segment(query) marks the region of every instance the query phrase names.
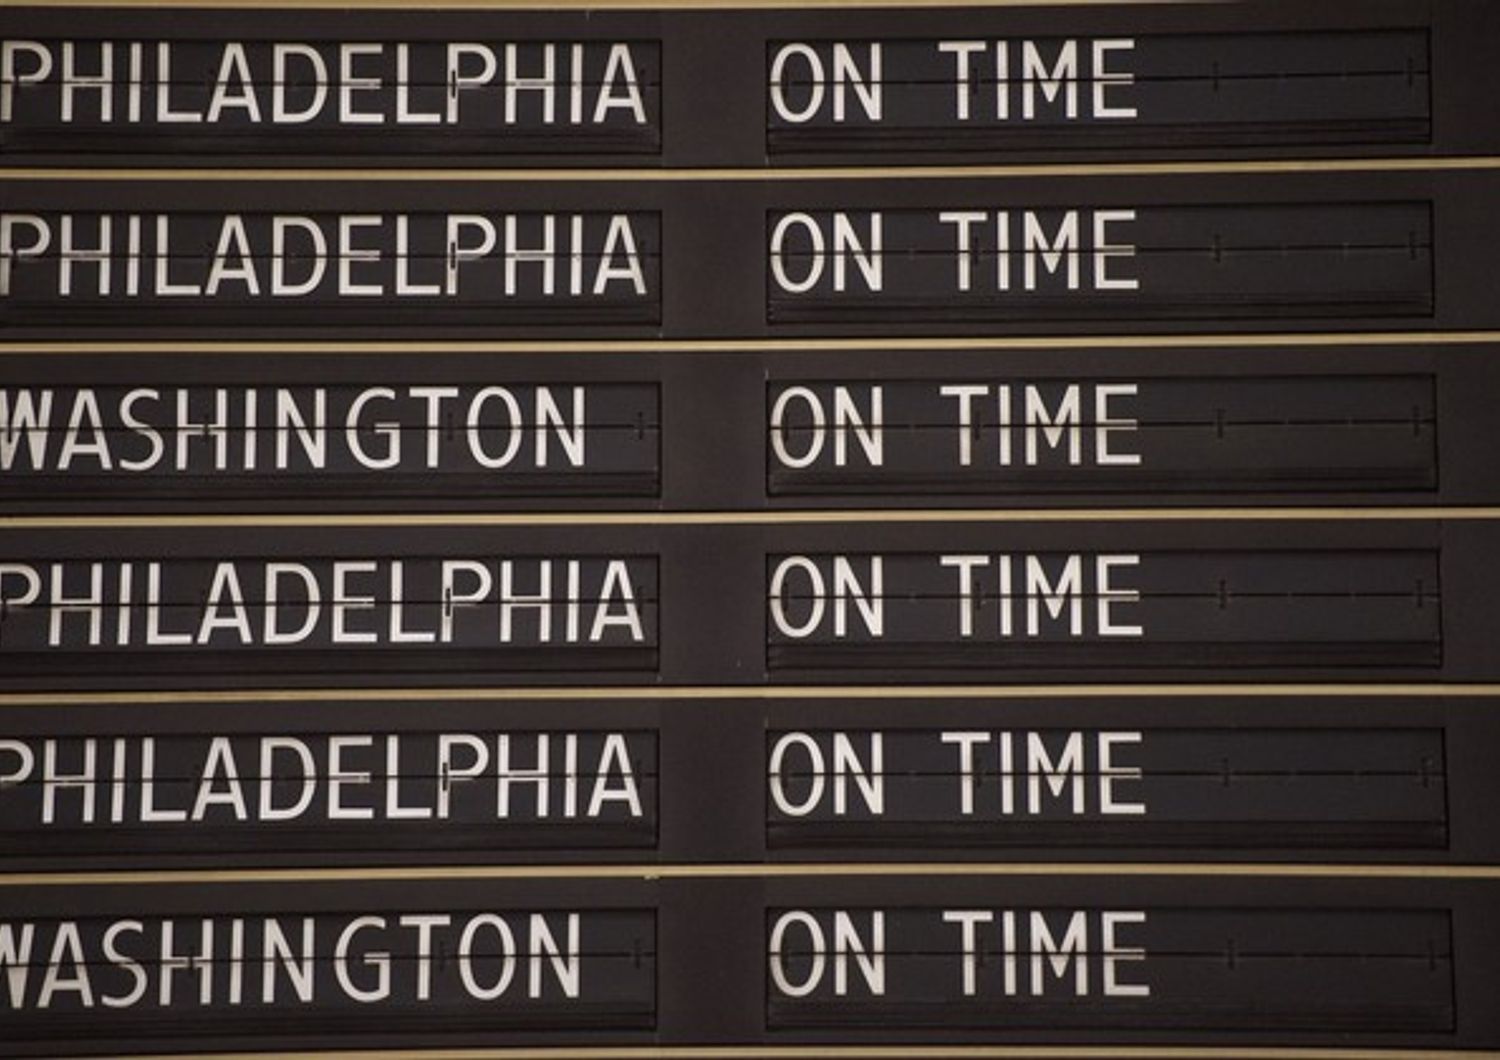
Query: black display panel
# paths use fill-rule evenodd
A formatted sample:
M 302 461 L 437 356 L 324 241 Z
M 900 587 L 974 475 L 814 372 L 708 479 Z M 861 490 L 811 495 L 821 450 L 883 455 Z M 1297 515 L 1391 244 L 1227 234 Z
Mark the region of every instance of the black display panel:
M 494 493 L 536 502 L 558 497 L 653 497 L 659 492 L 661 428 L 657 385 L 625 383 L 274 385 L 246 365 L 248 384 L 194 386 L 146 378 L 147 364 L 135 385 L 6 387 L 0 390 L 0 471 L 8 480 L 8 498 L 113 501 L 153 498 L 240 503 L 288 497 L 311 501 L 346 492 L 387 502 L 440 501 Z
M 1470 900 L 1485 901 L 1483 886 L 1436 884 L 1423 902 L 1417 887 L 1382 887 L 1369 880 L 1346 879 L 1303 888 L 1283 879 L 1178 878 L 1089 880 L 1052 876 L 1017 880 L 937 878 L 871 881 L 789 880 L 764 899 L 768 966 L 762 973 L 765 1024 L 779 1042 L 889 1044 L 918 1049 L 937 1040 L 1012 1044 L 1093 1043 L 1150 1048 L 1171 1042 L 1206 1048 L 1232 1033 L 1243 1043 L 1270 1033 L 1279 1039 L 1377 1049 L 1383 1043 L 1423 1041 L 1433 1048 L 1451 1048 L 1474 1032 L 1469 988 L 1469 912 L 1445 897 L 1467 889 Z
M 1331 666 L 1389 665 L 1432 669 L 1442 663 L 1441 590 L 1436 551 L 1318 552 L 1278 549 L 1261 553 L 1204 551 L 986 552 L 784 555 L 768 556 L 768 665 L 771 670 L 824 667 L 835 670 L 941 667 L 1070 666 L 1077 667 L 1209 665 L 1276 667 L 1313 659 Z
M 773 154 L 904 151 L 972 151 L 1160 148 L 1186 136 L 1206 147 L 1425 143 L 1431 136 L 1429 41 L 1422 30 L 1391 31 L 984 39 L 974 33 L 950 39 L 772 41 L 768 51 L 768 146 Z
M 330 672 L 330 668 L 378 673 L 440 668 L 455 672 L 653 670 L 658 650 L 658 560 L 652 556 L 468 556 L 421 553 L 393 558 L 270 557 L 74 560 L 0 565 L 7 588 L 0 656 L 8 656 L 7 672 L 61 678 L 81 664 L 95 672 L 167 674 L 193 672 L 251 677 L 269 665 L 282 674 Z
M 1074 1028 L 1244 1030 L 1283 1025 L 1378 1032 L 1451 1031 L 1455 1023 L 1451 925 L 1442 910 L 1357 910 L 1333 908 L 1290 911 L 1118 908 L 945 908 L 841 909 L 825 908 L 768 910 L 768 1026 L 773 1029 L 885 1026 L 1009 1030 Z
M 14 314 L 39 322 L 120 323 L 191 321 L 210 305 L 212 318 L 223 324 L 258 324 L 268 313 L 288 323 L 354 323 L 436 321 L 538 325 L 658 322 L 660 310 L 660 216 L 655 213 L 368 213 L 159 213 L 151 214 L 6 213 L 0 216 L 0 295 Z
M 364 155 L 430 155 L 434 150 L 503 160 L 518 155 L 650 156 L 661 147 L 661 43 L 654 40 L 371 40 L 362 33 L 350 40 L 81 38 L 13 39 L 0 42 L 0 66 L 7 84 L 2 116 L 4 154 L 169 152 L 179 145 L 220 156 L 302 154 L 355 158 Z M 192 21 L 207 32 L 209 22 L 200 11 Z
M 0 739 L 0 773 L 7 785 L 0 801 L 0 828 L 27 857 L 105 857 L 117 853 L 190 854 L 209 841 L 221 857 L 252 852 L 258 857 L 355 854 L 367 858 L 435 851 L 543 856 L 561 851 L 653 848 L 656 840 L 658 772 L 655 733 L 639 731 L 421 731 L 89 735 Z
M 462 908 L 418 906 L 405 909 L 312 913 L 290 908 L 258 915 L 227 909 L 207 915 L 37 917 L 0 922 L 7 958 L 7 994 L 0 1012 L 10 1047 L 61 1049 L 162 1035 L 190 1044 L 202 1035 L 237 1036 L 262 1043 L 300 1034 L 318 1034 L 326 1040 L 379 1027 L 391 1035 L 446 1032 L 549 1033 L 650 1028 L 655 1020 L 655 916 L 651 910 Z
M 802 382 L 773 384 L 768 393 L 768 493 L 789 495 L 914 493 L 919 495 L 988 494 L 1012 489 L 1110 494 L 1137 489 L 1174 492 L 1234 488 L 1250 494 L 1287 489 L 1433 489 L 1438 479 L 1435 404 L 1432 377 L 1338 377 L 1173 378 L 1156 380 L 1082 379 Z
M 1433 241 L 1430 203 L 1303 204 L 1037 209 L 992 208 L 977 201 L 958 208 L 780 212 L 767 216 L 769 265 L 767 319 L 771 324 L 960 321 L 1031 321 L 1278 318 L 1429 316 L 1433 313 Z
M 791 730 L 767 733 L 767 845 L 789 851 L 811 847 L 972 847 L 989 849 L 1054 844 L 1087 847 L 1154 845 L 1188 848 L 1290 847 L 1320 851 L 1351 846 L 1419 850 L 1444 847 L 1448 833 L 1442 732 L 1434 729 L 1130 729 Z

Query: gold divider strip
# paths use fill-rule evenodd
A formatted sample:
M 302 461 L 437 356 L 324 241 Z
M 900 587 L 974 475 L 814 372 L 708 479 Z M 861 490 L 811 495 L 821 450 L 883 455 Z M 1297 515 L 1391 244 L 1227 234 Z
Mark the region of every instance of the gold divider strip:
M 317 1060 L 759 1060 L 901 1060 L 917 1056 L 937 1060 L 1147 1060 L 1391 1060 L 1500 1060 L 1500 1052 L 1481 1050 L 1321 1047 L 1179 1046 L 915 1045 L 902 1046 L 838 1045 L 693 1046 L 514 1047 L 457 1049 L 347 1050 L 318 1050 Z M 266 1052 L 194 1053 L 205 1060 L 266 1060 L 270 1057 L 307 1057 L 307 1053 Z M 183 1060 L 180 1054 L 138 1056 L 132 1060 Z
M 857 352 L 896 351 L 988 352 L 1006 350 L 1109 349 L 1173 349 L 1199 347 L 1234 349 L 1297 346 L 1329 347 L 1462 346 L 1500 343 L 1500 330 L 1447 331 L 1033 336 L 682 340 L 678 339 L 545 341 L 525 340 L 423 341 L 160 341 L 94 342 L 38 340 L 25 342 L 0 341 L 0 355 L 161 354 L 218 354 L 241 353 L 342 355 L 467 353 L 590 354 L 643 354 Z
M 1095 878 L 1142 877 L 1432 881 L 1500 881 L 1500 865 L 1226 863 L 1148 863 L 1039 862 L 931 863 L 867 863 L 484 865 L 255 869 L 202 869 L 0 873 L 0 888 L 121 885 L 206 885 L 264 883 L 385 882 L 560 879 L 583 880 L 814 879 L 841 877 L 1008 878 L 1051 877 Z
M 309 513 L 157 515 L 0 516 L 0 531 L 29 529 L 214 528 L 322 528 L 634 526 L 764 526 L 866 524 L 1201 522 L 1326 521 L 1475 521 L 1500 519 L 1500 506 L 1415 506 L 1409 507 L 1329 508 L 1324 507 L 1059 509 L 917 509 L 684 512 L 432 512 L 399 514 Z
M 708 10 L 770 10 L 792 8 L 858 8 L 1035 7 L 1039 0 L 420 0 L 420 10 L 474 10 L 478 9 L 567 11 L 572 10 Z M 39 0 L 0 0 L 0 8 L 17 7 L 69 8 L 78 7 L 128 8 L 143 7 L 225 9 L 364 10 L 414 10 L 412 0 L 352 0 L 336 3 L 325 0 Z M 1124 6 L 1199 3 L 1203 0 L 1045 0 L 1046 7 Z
M 0 182 L 28 180 L 64 180 L 82 182 L 348 182 L 371 183 L 391 182 L 592 183 L 651 183 L 861 181 L 876 179 L 1003 179 L 1237 174 L 1244 175 L 1386 172 L 1480 171 L 1500 170 L 1500 156 L 1444 157 L 1414 156 L 1370 158 L 1016 164 L 1006 165 L 918 165 L 770 168 L 715 167 L 707 168 L 592 168 L 588 169 L 414 168 L 277 168 L 255 169 L 204 167 L 178 168 L 137 167 L 125 168 L 13 167 L 0 170 Z M 245 6 L 276 7 L 275 3 L 250 3 Z M 984 0 L 973 0 L 974 6 L 993 6 Z M 488 0 L 476 0 L 475 6 L 485 6 Z M 175 6 L 172 2 L 148 6 Z M 183 6 L 199 6 L 185 0 Z
M 1445 684 L 1392 682 L 1357 684 L 1119 684 L 839 686 L 767 686 L 583 687 L 442 687 L 274 689 L 24 692 L 0 693 L 0 707 L 43 707 L 165 705 L 190 701 L 214 704 L 332 702 L 359 700 L 367 702 L 588 700 L 601 701 L 693 701 L 826 699 L 951 700 L 1041 698 L 1176 698 L 1199 697 L 1248 698 L 1380 698 L 1413 697 L 1457 699 L 1500 697 L 1500 683 Z
M 771 1046 L 647 1046 L 478 1048 L 474 1049 L 318 1050 L 317 1060 L 560 1060 L 796 1060 L 893 1060 L 916 1057 L 950 1060 L 1013 1058 L 1017 1060 L 1177 1060 L 1400 1060 L 1436 1060 L 1449 1057 L 1459 1060 L 1500 1060 L 1500 1052 L 1477 1050 L 1411 1049 L 1358 1049 L 1343 1047 L 1167 1046 L 1034 1046 L 1030 1045 L 908 1046 L 775 1045 Z M 194 1053 L 205 1060 L 266 1060 L 270 1057 L 307 1057 L 307 1053 L 268 1052 Z M 133 1060 L 182 1060 L 181 1054 L 141 1055 Z

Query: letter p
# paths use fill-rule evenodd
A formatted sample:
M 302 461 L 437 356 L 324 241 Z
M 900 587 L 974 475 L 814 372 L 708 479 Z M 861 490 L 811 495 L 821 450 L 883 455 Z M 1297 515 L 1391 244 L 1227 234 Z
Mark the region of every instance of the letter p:
M 11 270 L 14 263 L 19 258 L 40 256 L 50 246 L 51 234 L 50 227 L 44 219 L 34 214 L 0 214 L 0 298 L 10 295 Z M 30 230 L 32 237 L 27 244 L 17 246 L 16 231 L 24 226 Z
M 35 755 L 29 746 L 20 740 L 8 739 L 0 739 L 0 756 L 13 756 L 16 761 L 15 769 L 0 768 L 0 789 L 23 782 L 31 775 L 35 764 Z M 0 763 L 4 763 L 4 757 L 0 757 Z
M 30 565 L 13 563 L 0 563 L 0 641 L 3 641 L 5 618 L 10 607 L 25 607 L 36 601 L 40 596 L 41 578 L 36 569 Z M 23 587 L 16 591 L 18 580 Z
M 23 40 L 7 40 L 0 43 L 0 122 L 10 122 L 13 117 L 14 89 L 17 84 L 42 82 L 51 74 L 53 62 L 50 50 L 40 42 Z M 35 58 L 35 67 L 24 73 L 17 70 L 17 56 L 23 52 L 28 53 Z

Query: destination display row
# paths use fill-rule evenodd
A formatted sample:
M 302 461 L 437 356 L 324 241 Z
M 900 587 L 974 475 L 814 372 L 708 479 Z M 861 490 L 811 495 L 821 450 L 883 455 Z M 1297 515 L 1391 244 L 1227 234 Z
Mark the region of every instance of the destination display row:
M 892 506 L 981 507 L 1108 505 L 1157 506 L 1205 497 L 1235 504 L 1493 504 L 1500 496 L 1489 464 L 1498 439 L 1484 400 L 1500 386 L 1500 364 L 1489 345 L 1450 355 L 1435 347 L 1209 349 L 908 350 L 574 353 L 545 350 L 458 354 L 414 348 L 404 353 L 244 353 L 205 345 L 155 353 L 58 354 L 25 347 L 3 353 L 6 381 L 0 385 L 0 480 L 12 511 L 69 512 L 169 506 L 173 510 L 497 510 L 539 508 L 677 510 Z
M 1245 13 L 1196 4 L 1185 10 L 1041 12 L 934 8 L 860 11 L 855 25 L 813 11 L 361 12 L 358 33 L 333 14 L 307 11 L 291 21 L 231 11 L 93 12 L 85 25 L 47 8 L 12 10 L 0 26 L 0 159 L 100 165 L 123 155 L 178 164 L 213 157 L 267 163 L 474 165 L 794 166 L 830 162 L 1006 162 L 1052 158 L 1158 158 L 1284 154 L 1364 155 L 1493 153 L 1497 140 L 1469 106 L 1466 89 L 1483 80 L 1497 31 L 1471 4 L 1447 0 L 1438 4 L 1392 3 L 1376 11 L 1302 11 L 1264 5 Z
M 0 834 L 8 871 L 249 866 L 396 866 L 468 861 L 482 864 L 1049 861 L 1158 860 L 1471 864 L 1500 856 L 1484 810 L 1498 794 L 1483 752 L 1497 736 L 1493 697 L 1388 696 L 1357 692 L 1248 694 L 1093 693 L 1058 696 L 913 690 L 907 695 L 736 697 L 595 696 L 585 691 L 555 700 L 481 689 L 446 695 L 415 688 L 320 695 L 242 692 L 225 702 L 185 693 L 122 700 L 108 693 L 7 699 L 0 734 Z
M 1090 678 L 1492 680 L 1497 672 L 1483 632 L 1497 586 L 1487 562 L 1496 529 L 1486 521 L 1383 520 L 1376 522 L 978 520 L 946 525 L 883 520 L 656 525 L 652 520 L 445 527 L 357 524 L 338 528 L 242 526 L 231 547 L 213 527 L 116 528 L 105 538 L 81 528 L 12 529 L 0 539 L 0 678 L 9 688 L 214 685 L 377 683 L 393 675 L 438 683 L 715 683 L 890 680 L 996 682 Z
M 299 883 L 293 904 L 281 884 L 154 885 L 34 888 L 15 896 L 0 924 L 8 988 L 0 997 L 7 1055 L 70 1055 L 109 1043 L 112 1049 L 309 1049 L 334 1039 L 349 1047 L 476 1046 L 501 1033 L 517 1045 L 596 1042 L 603 1031 L 617 1044 L 813 1044 L 835 1033 L 855 1042 L 922 1042 L 941 1026 L 946 1041 L 991 1043 L 1122 1040 L 1314 1045 L 1337 1033 L 1344 1047 L 1485 1048 L 1500 1031 L 1476 987 L 1497 970 L 1484 923 L 1495 915 L 1494 895 L 1461 880 L 1331 880 L 1215 878 L 877 879 L 822 875 L 754 880 L 459 880 Z
M 1496 176 L 1482 171 L 1072 178 L 1047 180 L 921 179 L 722 183 L 681 178 L 611 183 L 552 181 L 163 183 L 154 181 L 11 181 L 0 221 L 0 333 L 13 339 L 211 337 L 329 337 L 343 339 L 522 337 L 704 338 L 1049 333 L 1487 328 L 1496 325 L 1478 262 L 1497 236 L 1485 205 L 1495 194 Z

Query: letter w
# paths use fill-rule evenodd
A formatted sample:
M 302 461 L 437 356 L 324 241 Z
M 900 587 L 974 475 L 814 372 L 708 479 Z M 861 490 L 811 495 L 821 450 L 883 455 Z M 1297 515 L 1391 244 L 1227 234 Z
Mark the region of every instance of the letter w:
M 45 461 L 52 404 L 52 390 L 42 390 L 39 402 L 34 402 L 32 392 L 28 390 L 16 390 L 13 408 L 10 392 L 0 389 L 0 470 L 10 471 L 21 442 L 23 431 L 33 467 L 40 470 Z
M 0 924 L 0 968 L 4 968 L 11 1008 L 20 1010 L 25 1002 L 30 956 L 33 943 L 34 925 L 28 922 L 21 926 L 19 951 L 12 927 L 9 923 Z

